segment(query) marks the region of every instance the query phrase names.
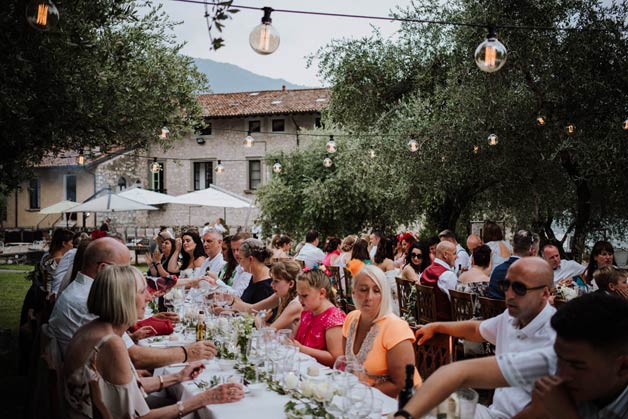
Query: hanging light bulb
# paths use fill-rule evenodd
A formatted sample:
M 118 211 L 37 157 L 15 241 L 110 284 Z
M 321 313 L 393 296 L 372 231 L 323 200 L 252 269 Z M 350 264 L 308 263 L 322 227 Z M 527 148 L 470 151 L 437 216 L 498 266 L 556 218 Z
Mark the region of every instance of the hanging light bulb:
M 323 161 L 323 163 L 324 167 L 328 168 L 332 166 L 333 165 L 333 161 L 328 157 L 326 157 Z
M 330 135 L 329 140 L 326 145 L 326 149 L 328 153 L 335 153 L 337 150 L 337 146 L 335 141 L 334 140 L 333 135 Z
M 249 43 L 252 49 L 259 54 L 264 55 L 271 54 L 276 51 L 280 43 L 280 38 L 279 34 L 271 24 L 272 20 L 270 16 L 273 9 L 269 7 L 263 7 L 264 15 L 261 21 L 262 23 L 254 28 L 250 34 L 249 39 Z
M 376 157 L 376 153 L 375 150 L 371 149 L 369 149 L 368 154 L 370 158 L 374 158 Z
M 81 166 L 83 166 L 85 163 L 85 158 L 83 150 L 80 150 L 77 159 L 77 164 Z
M 505 47 L 497 38 L 496 32 L 494 27 L 489 27 L 489 31 L 486 40 L 481 43 L 477 48 L 475 52 L 475 61 L 480 70 L 489 73 L 495 72 L 502 68 L 506 61 L 507 57 L 507 51 Z
M 418 142 L 414 139 L 410 139 L 407 144 L 409 151 L 414 152 L 418 151 Z
M 572 123 L 568 123 L 568 124 L 565 128 L 568 135 L 570 136 L 574 134 L 576 130 L 576 126 Z
M 225 169 L 221 162 L 221 160 L 218 160 L 218 163 L 215 169 L 215 172 L 218 174 L 224 173 Z
M 48 31 L 53 29 L 57 26 L 59 19 L 59 11 L 52 1 L 48 0 L 33 0 L 27 5 L 26 12 L 26 18 L 28 23 L 34 28 L 41 31 Z
M 243 144 L 245 147 L 250 148 L 253 146 L 255 140 L 254 139 L 252 136 L 250 131 L 249 130 L 247 137 L 244 139 Z
M 161 130 L 161 132 L 159 136 L 160 139 L 165 139 L 167 138 L 170 131 L 167 127 L 164 126 Z
M 628 119 L 626 119 L 623 124 L 623 129 L 628 131 Z
M 473 153 L 477 155 L 478 154 L 480 149 L 479 145 L 474 145 L 473 148 Z
M 150 166 L 150 170 L 153 174 L 157 173 L 161 170 L 161 166 L 159 162 L 158 163 L 157 158 L 154 158 L 154 159 Z
M 493 134 L 490 134 L 488 137 L 488 143 L 490 146 L 494 146 L 498 144 L 498 139 L 497 135 Z
M 536 123 L 537 121 L 538 126 L 544 126 L 546 123 L 546 118 L 542 115 L 538 115 L 536 118 Z
M 446 161 L 446 157 L 447 156 L 443 155 L 441 157 L 441 162 L 445 162 Z
M 272 167 L 273 172 L 276 173 L 280 173 L 282 170 L 282 164 L 277 161 L 276 160 Z

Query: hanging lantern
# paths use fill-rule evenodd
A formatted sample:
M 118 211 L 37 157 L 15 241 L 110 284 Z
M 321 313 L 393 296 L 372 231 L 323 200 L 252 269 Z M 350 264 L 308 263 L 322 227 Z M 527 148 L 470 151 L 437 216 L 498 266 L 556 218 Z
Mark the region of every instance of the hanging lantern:
M 282 171 L 282 164 L 277 161 L 276 160 L 272 167 L 273 172 L 278 174 L 279 173 Z
M 155 174 L 159 172 L 162 168 L 161 169 L 161 165 L 157 160 L 157 158 L 154 158 L 153 162 L 151 163 L 150 168 L 151 173 Z
M 243 144 L 245 147 L 250 148 L 253 146 L 255 140 L 254 139 L 252 136 L 250 131 L 249 130 L 247 137 L 244 139 Z
M 489 73 L 495 72 L 502 68 L 506 62 L 507 56 L 507 51 L 505 47 L 497 38 L 496 32 L 494 27 L 490 27 L 486 40 L 481 43 L 477 48 L 475 52 L 475 61 L 480 70 Z
M 407 144 L 407 146 L 410 152 L 416 152 L 418 149 L 418 142 L 414 139 L 410 139 Z
M 161 132 L 159 136 L 160 139 L 166 139 L 168 136 L 170 132 L 170 130 L 166 127 L 164 126 L 161 130 Z
M 477 155 L 478 154 L 480 149 L 479 145 L 474 145 L 473 148 L 473 153 Z
M 376 157 L 376 153 L 375 150 L 371 149 L 369 149 L 368 154 L 370 158 L 374 158 Z
M 333 162 L 331 158 L 327 157 L 323 160 L 323 163 L 324 167 L 328 168 L 332 166 L 333 164 Z
M 26 12 L 26 19 L 30 26 L 41 31 L 48 31 L 56 28 L 59 20 L 59 11 L 52 1 L 48 0 L 33 0 L 27 5 Z
M 81 166 L 83 166 L 85 163 L 85 158 L 83 150 L 80 150 L 77 159 L 77 164 Z
M 249 39 L 249 43 L 252 49 L 259 54 L 264 55 L 271 54 L 276 51 L 279 46 L 280 42 L 279 32 L 272 26 L 272 20 L 270 16 L 273 9 L 269 7 L 263 7 L 264 15 L 261 20 L 261 24 L 255 27 L 250 34 Z
M 536 122 L 538 126 L 544 126 L 546 123 L 546 118 L 542 115 L 538 115 L 536 118 Z
M 493 134 L 490 134 L 487 139 L 490 146 L 494 146 L 498 144 L 498 139 L 497 135 Z
M 222 163 L 221 164 L 221 160 L 218 160 L 217 167 L 216 165 L 215 171 L 217 174 L 221 174 L 224 173 L 225 169 Z
M 572 123 L 567 123 L 569 124 L 565 127 L 567 134 L 567 135 L 571 136 L 572 135 L 576 132 L 576 126 Z
M 326 149 L 328 153 L 335 153 L 337 150 L 337 145 L 335 141 L 334 140 L 333 135 L 330 135 L 329 140 L 326 145 Z

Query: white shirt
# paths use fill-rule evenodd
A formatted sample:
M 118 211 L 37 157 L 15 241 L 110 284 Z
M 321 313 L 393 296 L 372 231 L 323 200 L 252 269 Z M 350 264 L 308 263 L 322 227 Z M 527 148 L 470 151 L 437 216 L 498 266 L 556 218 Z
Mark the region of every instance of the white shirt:
M 77 250 L 78 249 L 74 248 L 66 252 L 63 256 L 59 262 L 55 271 L 53 275 L 53 279 L 51 287 L 51 291 L 53 294 L 57 294 L 60 287 L 67 272 L 71 271 Z
M 507 310 L 498 316 L 484 321 L 480 324 L 480 333 L 484 339 L 496 346 L 495 355 L 499 355 L 512 352 L 524 352 L 553 346 L 556 334 L 550 324 L 550 319 L 557 310 L 547 303 L 542 311 L 528 324 L 520 330 L 516 325 L 516 320 L 510 316 Z M 520 411 L 531 401 L 531 385 L 526 387 L 496 389 L 494 394 L 493 403 L 489 408 L 492 418 L 510 418 Z
M 49 332 L 56 338 L 63 355 L 68 344 L 78 328 L 97 317 L 88 311 L 87 304 L 87 299 L 94 280 L 91 278 L 79 272 L 73 282 L 67 286 L 55 304 L 49 320 Z
M 378 245 L 373 245 L 369 253 L 370 259 L 373 260 L 375 255 L 377 251 Z
M 210 272 L 218 274 L 226 263 L 223 258 L 222 252 L 218 252 L 216 256 L 215 256 L 210 260 L 208 256 L 202 264 L 200 268 L 200 275 L 205 275 L 208 268 Z
M 434 262 L 448 269 L 439 276 L 437 284 L 440 289 L 450 298 L 448 290 L 455 290 L 458 283 L 458 280 L 456 275 L 449 264 L 439 258 L 435 258 Z M 422 275 L 423 274 L 419 275 L 419 280 Z
M 305 267 L 312 268 L 316 265 L 322 264 L 325 254 L 322 250 L 310 243 L 305 243 L 295 258 L 296 260 L 300 260 L 304 262 Z
M 560 280 L 573 277 L 582 274 L 586 268 L 586 267 L 573 260 L 562 260 L 561 258 L 560 264 L 554 271 L 554 285 L 556 285 Z
M 455 261 L 455 265 L 454 270 L 457 275 L 460 275 L 462 268 L 467 270 L 471 268 L 471 260 L 469 255 L 463 247 L 457 243 L 456 248 L 457 259 Z
M 252 276 L 251 273 L 245 272 L 241 265 L 236 266 L 236 272 L 233 281 L 233 286 L 232 284 L 233 291 L 236 296 L 240 297 L 249 284 Z

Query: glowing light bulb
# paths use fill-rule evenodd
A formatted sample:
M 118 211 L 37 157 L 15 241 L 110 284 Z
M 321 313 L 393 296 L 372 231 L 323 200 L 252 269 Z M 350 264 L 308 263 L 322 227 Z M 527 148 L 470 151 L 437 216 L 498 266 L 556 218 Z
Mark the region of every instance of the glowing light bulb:
M 474 145 L 473 148 L 473 152 L 474 154 L 478 154 L 480 149 L 479 145 Z
M 282 171 L 282 167 L 281 163 L 280 163 L 276 161 L 273 166 L 272 169 L 274 173 L 280 173 Z
M 81 166 L 83 166 L 85 163 L 85 157 L 83 151 L 84 150 L 80 150 L 77 159 L 77 164 Z
M 59 12 L 56 6 L 49 0 L 33 0 L 28 5 L 26 9 L 26 18 L 29 25 L 38 30 L 43 31 L 48 31 L 57 27 L 59 19 Z
M 224 173 L 225 169 L 221 162 L 221 160 L 218 160 L 218 163 L 215 169 L 215 172 L 218 174 L 220 174 Z
M 570 135 L 570 136 L 574 134 L 576 130 L 576 126 L 572 123 L 569 123 L 565 128 L 568 135 Z
M 623 124 L 623 128 L 624 130 L 628 130 L 628 119 L 626 119 Z
M 333 161 L 328 157 L 326 157 L 323 161 L 323 163 L 324 167 L 328 168 L 332 166 L 333 165 Z
M 328 153 L 335 153 L 337 150 L 337 145 L 333 138 L 333 135 L 330 135 L 329 140 L 326 145 L 326 149 Z
M 264 55 L 271 54 L 276 51 L 280 43 L 280 38 L 279 34 L 271 24 L 272 20 L 270 16 L 273 9 L 269 7 L 265 7 L 261 9 L 264 11 L 264 15 L 261 21 L 262 23 L 254 28 L 250 34 L 249 39 L 249 43 L 252 49 L 259 54 Z
M 150 170 L 153 174 L 157 173 L 161 170 L 161 166 L 159 162 L 158 163 L 157 158 L 154 158 L 154 159 L 150 166 Z
M 480 70 L 489 73 L 495 72 L 502 68 L 506 62 L 507 56 L 507 51 L 505 47 L 498 39 L 494 27 L 490 27 L 486 40 L 481 43 L 477 48 L 475 52 L 475 61 Z
M 546 123 L 546 119 L 543 115 L 539 115 L 538 117 L 537 115 L 536 121 L 539 126 L 544 126 Z
M 250 134 L 250 131 L 249 133 L 245 139 L 244 138 L 243 144 L 245 147 L 250 148 L 253 146 L 255 140 L 254 139 Z
M 494 146 L 498 144 L 498 139 L 497 135 L 493 134 L 490 134 L 488 137 L 488 143 L 490 146 Z
M 407 144 L 409 151 L 414 152 L 418 151 L 418 142 L 414 139 L 410 139 Z
M 371 149 L 369 149 L 368 154 L 370 158 L 374 158 L 376 157 L 376 153 L 375 150 Z
M 160 139 L 166 139 L 168 136 L 170 132 L 170 130 L 166 127 L 164 126 L 161 130 L 161 132 L 159 136 Z

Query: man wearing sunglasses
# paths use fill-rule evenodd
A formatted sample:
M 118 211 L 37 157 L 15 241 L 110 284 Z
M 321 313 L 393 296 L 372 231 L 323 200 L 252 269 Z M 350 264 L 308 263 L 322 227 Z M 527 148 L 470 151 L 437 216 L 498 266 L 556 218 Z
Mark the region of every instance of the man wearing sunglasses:
M 548 302 L 553 281 L 553 273 L 549 264 L 539 257 L 525 257 L 515 261 L 508 270 L 505 279 L 499 284 L 505 295 L 507 310 L 499 316 L 482 321 L 474 320 L 455 322 L 435 322 L 424 326 L 420 326 L 416 333 L 417 339 L 419 345 L 432 337 L 436 333 L 446 334 L 474 342 L 482 342 L 487 341 L 495 345 L 495 355 L 512 352 L 522 352 L 552 346 L 556 334 L 550 326 L 550 319 L 556 311 Z M 510 418 L 524 408 L 530 401 L 531 388 L 506 388 L 495 391 L 492 405 L 487 408 L 478 405 L 476 418 Z

